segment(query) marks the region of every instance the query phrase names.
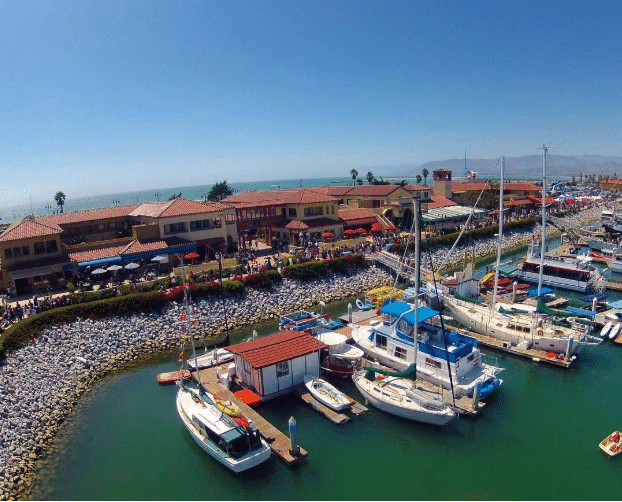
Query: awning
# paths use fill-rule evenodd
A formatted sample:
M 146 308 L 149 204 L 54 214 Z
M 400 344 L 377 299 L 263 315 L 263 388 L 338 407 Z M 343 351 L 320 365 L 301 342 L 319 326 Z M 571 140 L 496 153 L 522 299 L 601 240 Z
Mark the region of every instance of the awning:
M 123 257 L 125 261 L 150 260 L 156 256 L 161 255 L 184 254 L 193 251 L 197 252 L 197 246 L 195 242 L 186 244 L 174 246 L 162 249 L 158 249 L 131 254 L 124 254 Z
M 92 260 L 78 263 L 79 270 L 85 268 L 89 266 L 94 267 L 92 266 L 110 265 L 115 263 L 119 263 L 123 260 L 118 256 L 106 258 Z
M 37 276 L 42 276 L 51 274 L 51 267 L 41 267 L 39 268 L 23 270 L 12 272 L 10 272 L 11 279 L 14 280 L 20 279 Z

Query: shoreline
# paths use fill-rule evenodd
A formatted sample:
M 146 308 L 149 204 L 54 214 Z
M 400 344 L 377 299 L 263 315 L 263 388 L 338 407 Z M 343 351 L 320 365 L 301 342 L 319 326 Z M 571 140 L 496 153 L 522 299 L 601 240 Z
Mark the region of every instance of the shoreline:
M 174 349 L 180 342 L 177 328 L 181 306 L 173 301 L 159 313 L 143 313 L 130 316 L 79 321 L 40 332 L 36 340 L 11 353 L 0 367 L 0 380 L 4 393 L 0 398 L 0 412 L 2 432 L 0 439 L 0 497 L 5 500 L 26 499 L 32 492 L 42 457 L 54 451 L 58 430 L 67 420 L 80 400 L 100 381 L 107 376 L 145 362 L 150 355 Z M 372 267 L 357 272 L 351 276 L 336 276 L 331 280 L 317 280 L 303 283 L 286 278 L 271 291 L 252 290 L 229 301 L 227 306 L 230 329 L 249 327 L 275 318 L 283 312 L 317 307 L 320 300 L 330 303 L 350 298 L 375 287 L 392 284 L 394 278 L 382 268 Z M 211 327 L 210 340 L 217 344 L 219 334 L 224 331 L 224 317 L 220 312 L 219 299 L 195 300 L 200 325 Z M 503 252 L 509 252 L 529 244 L 534 229 L 504 237 Z M 476 264 L 496 256 L 496 239 L 487 239 L 478 242 L 480 248 L 475 256 Z M 573 220 L 586 223 L 599 219 L 600 207 L 594 207 L 571 216 Z M 467 244 L 461 244 L 450 258 L 452 262 L 460 262 Z M 547 238 L 562 234 L 558 228 L 549 226 Z M 435 253 L 446 254 L 449 249 L 438 249 Z M 78 357 L 87 359 L 87 364 L 77 361 Z

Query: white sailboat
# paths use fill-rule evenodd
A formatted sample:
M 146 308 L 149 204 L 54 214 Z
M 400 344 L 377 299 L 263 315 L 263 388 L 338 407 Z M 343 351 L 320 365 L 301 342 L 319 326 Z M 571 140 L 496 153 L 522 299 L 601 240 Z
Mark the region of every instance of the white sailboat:
M 613 323 L 612 321 L 608 321 L 603 327 L 600 333 L 601 338 L 605 339 L 608 335 L 608 334 L 612 328 Z
M 202 449 L 216 460 L 234 472 L 241 472 L 254 467 L 269 459 L 271 455 L 271 449 L 260 436 L 259 432 L 249 419 L 235 406 L 223 406 L 224 402 L 208 392 L 200 384 L 196 386 L 181 379 L 178 383 L 178 390 L 176 398 L 176 408 L 182 422 L 194 440 Z M 190 339 L 195 367 L 199 367 L 191 328 L 190 313 L 188 306 L 188 289 L 184 291 L 187 315 L 187 326 Z M 182 276 L 185 276 L 182 259 Z
M 403 372 L 391 372 L 371 367 L 366 367 L 362 370 L 355 371 L 353 375 L 353 381 L 359 391 L 370 404 L 386 412 L 408 419 L 435 425 L 444 425 L 456 417 L 456 413 L 453 409 L 445 400 L 441 392 L 431 390 L 418 385 L 416 381 L 417 374 L 414 362 Z M 420 239 L 419 230 L 419 200 L 415 200 L 414 222 L 415 228 L 415 289 L 419 291 L 419 243 Z M 413 341 L 418 339 L 418 309 L 415 307 L 413 314 Z M 413 346 L 416 353 L 417 343 Z
M 342 392 L 325 380 L 308 375 L 305 375 L 304 382 L 306 388 L 314 398 L 326 406 L 336 411 L 341 411 L 351 407 L 355 403 Z
M 618 335 L 620 332 L 621 327 L 622 329 L 622 324 L 620 323 L 616 323 L 610 330 L 607 336 L 610 340 L 614 340 Z
M 591 337 L 591 328 L 587 325 L 579 322 L 574 318 L 568 316 L 565 327 L 549 318 L 545 318 L 535 313 L 527 313 L 518 311 L 497 302 L 498 271 L 500 262 L 503 225 L 503 198 L 505 157 L 501 157 L 501 170 L 499 235 L 493 301 L 488 305 L 469 299 L 446 295 L 442 301 L 457 322 L 477 333 L 484 334 L 522 348 L 534 348 L 562 354 L 569 358 L 576 354 L 586 345 L 596 345 L 601 341 Z M 546 155 L 547 151 L 544 147 L 543 170 L 543 178 L 545 175 Z M 543 204 L 543 229 L 545 225 L 545 208 Z M 541 291 L 542 282 L 540 278 L 538 282 L 538 292 Z M 541 265 L 544 263 L 544 251 L 542 247 Z M 543 183 L 543 202 L 545 199 L 545 183 Z M 540 266 L 540 272 L 545 268 Z

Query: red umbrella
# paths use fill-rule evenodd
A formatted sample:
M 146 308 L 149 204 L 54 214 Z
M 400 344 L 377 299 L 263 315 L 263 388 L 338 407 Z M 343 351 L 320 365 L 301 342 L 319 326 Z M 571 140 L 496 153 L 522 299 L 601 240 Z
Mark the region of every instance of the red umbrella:
M 384 227 L 382 224 L 378 223 L 374 223 L 371 228 L 371 232 L 383 232 L 381 231 L 385 228 Z
M 352 229 L 348 229 L 344 231 L 344 234 L 347 235 L 355 235 L 356 233 L 356 231 Z
M 386 230 L 390 231 L 394 231 L 398 228 L 393 225 L 388 225 L 386 228 Z
M 335 236 L 333 232 L 325 231 L 327 232 L 322 233 L 322 237 L 325 238 L 333 238 Z
M 191 252 L 183 256 L 187 259 L 196 259 L 200 257 L 196 252 Z
M 361 227 L 360 227 L 354 231 L 356 232 L 354 233 L 361 234 L 367 234 L 367 230 Z

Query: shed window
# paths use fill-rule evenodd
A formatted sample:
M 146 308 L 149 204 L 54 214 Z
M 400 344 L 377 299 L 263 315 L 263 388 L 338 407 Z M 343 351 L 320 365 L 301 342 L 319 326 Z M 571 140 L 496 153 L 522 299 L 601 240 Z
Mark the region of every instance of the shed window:
M 287 361 L 283 362 L 277 363 L 276 367 L 277 373 L 277 377 L 280 377 L 285 376 L 289 374 L 289 365 Z

